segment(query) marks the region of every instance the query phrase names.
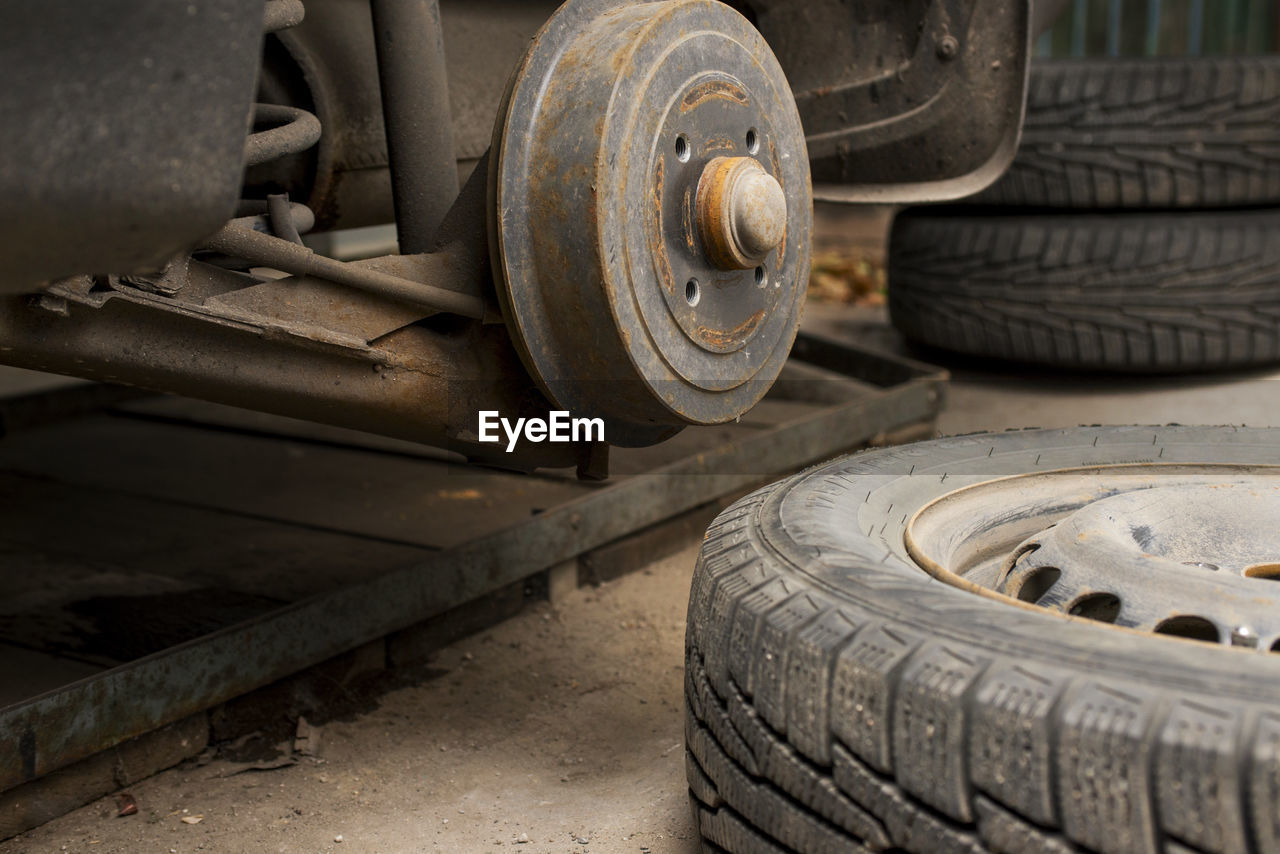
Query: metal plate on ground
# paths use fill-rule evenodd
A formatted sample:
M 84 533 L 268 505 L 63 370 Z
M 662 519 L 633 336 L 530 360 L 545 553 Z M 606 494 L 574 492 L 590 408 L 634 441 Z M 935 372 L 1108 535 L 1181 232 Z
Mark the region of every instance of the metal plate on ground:
M 694 508 L 854 447 L 881 433 L 932 419 L 941 407 L 943 371 L 825 337 L 801 334 L 776 390 L 737 424 L 690 429 L 661 446 L 615 450 L 610 481 L 578 482 L 569 471 L 523 476 L 460 465 L 447 453 L 399 441 L 180 399 L 154 398 L 124 402 L 90 415 L 14 432 L 0 443 L 0 491 L 7 509 L 0 527 L 0 659 L 37 656 L 81 681 L 50 689 L 49 680 L 8 681 L 0 710 L 0 790 L 4 790 L 480 597 Z

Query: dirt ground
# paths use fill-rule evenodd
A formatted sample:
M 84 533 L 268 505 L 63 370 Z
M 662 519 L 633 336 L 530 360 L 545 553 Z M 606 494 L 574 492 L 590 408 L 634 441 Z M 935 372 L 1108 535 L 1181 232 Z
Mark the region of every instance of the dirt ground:
M 249 770 L 226 759 L 186 763 L 130 788 L 139 812 L 119 818 L 116 797 L 105 798 L 0 845 L 0 853 L 183 854 L 190 852 L 451 852 L 692 854 L 698 847 L 685 795 L 682 708 L 684 614 L 697 544 L 620 580 L 570 592 L 555 606 L 540 602 L 507 622 L 444 648 L 423 669 L 399 675 L 403 684 L 377 696 L 371 710 L 321 725 L 315 755 L 273 770 Z

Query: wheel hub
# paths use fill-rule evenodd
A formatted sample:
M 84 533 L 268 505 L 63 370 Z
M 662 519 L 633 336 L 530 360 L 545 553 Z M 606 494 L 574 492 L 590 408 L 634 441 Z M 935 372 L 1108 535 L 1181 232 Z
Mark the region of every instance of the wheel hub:
M 753 268 L 765 261 L 769 253 L 778 247 L 785 235 L 786 223 L 786 199 L 780 183 L 752 157 L 716 157 L 706 164 L 698 184 L 696 207 L 699 234 L 709 260 L 717 267 L 728 270 Z
M 807 277 L 812 204 L 804 136 L 789 87 L 768 46 L 745 19 L 725 5 L 709 0 L 627 3 L 616 0 L 569 0 L 541 31 L 513 80 L 505 109 L 498 119 L 490 170 L 493 261 L 505 318 L 528 369 L 554 403 L 579 415 L 606 418 L 608 441 L 624 445 L 656 442 L 684 425 L 731 421 L 755 404 L 777 377 L 795 336 Z
M 958 489 L 925 506 L 910 522 L 905 537 L 908 552 L 917 563 L 948 582 L 1012 597 L 1049 610 L 1129 628 L 1248 647 L 1280 648 L 1280 478 L 1243 466 L 1121 465 L 1100 469 L 1064 471 L 1004 478 Z

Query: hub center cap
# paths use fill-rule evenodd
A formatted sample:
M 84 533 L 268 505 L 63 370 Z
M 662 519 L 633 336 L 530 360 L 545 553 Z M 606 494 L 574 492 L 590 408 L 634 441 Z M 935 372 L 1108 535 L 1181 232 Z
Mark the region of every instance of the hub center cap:
M 713 158 L 705 167 L 698 185 L 697 202 L 699 232 L 711 261 L 722 269 L 747 269 L 757 266 L 785 238 L 787 211 L 786 198 L 780 183 L 752 157 L 722 157 Z

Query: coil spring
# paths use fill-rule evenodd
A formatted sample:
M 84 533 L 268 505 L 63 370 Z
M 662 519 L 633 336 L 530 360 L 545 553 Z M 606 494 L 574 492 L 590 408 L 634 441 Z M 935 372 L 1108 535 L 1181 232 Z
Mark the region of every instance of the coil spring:
M 319 142 L 322 130 L 320 121 L 313 113 L 300 108 L 278 104 L 254 103 L 253 109 L 252 131 L 245 140 L 244 165 L 246 169 L 305 151 Z M 314 225 L 314 213 L 305 205 L 290 202 L 287 194 L 274 194 L 262 199 L 242 199 L 237 212 L 238 217 L 252 220 L 253 228 L 296 243 L 302 243 L 301 235 Z M 303 0 L 266 0 L 264 8 L 264 33 L 268 34 L 297 25 L 304 19 Z

